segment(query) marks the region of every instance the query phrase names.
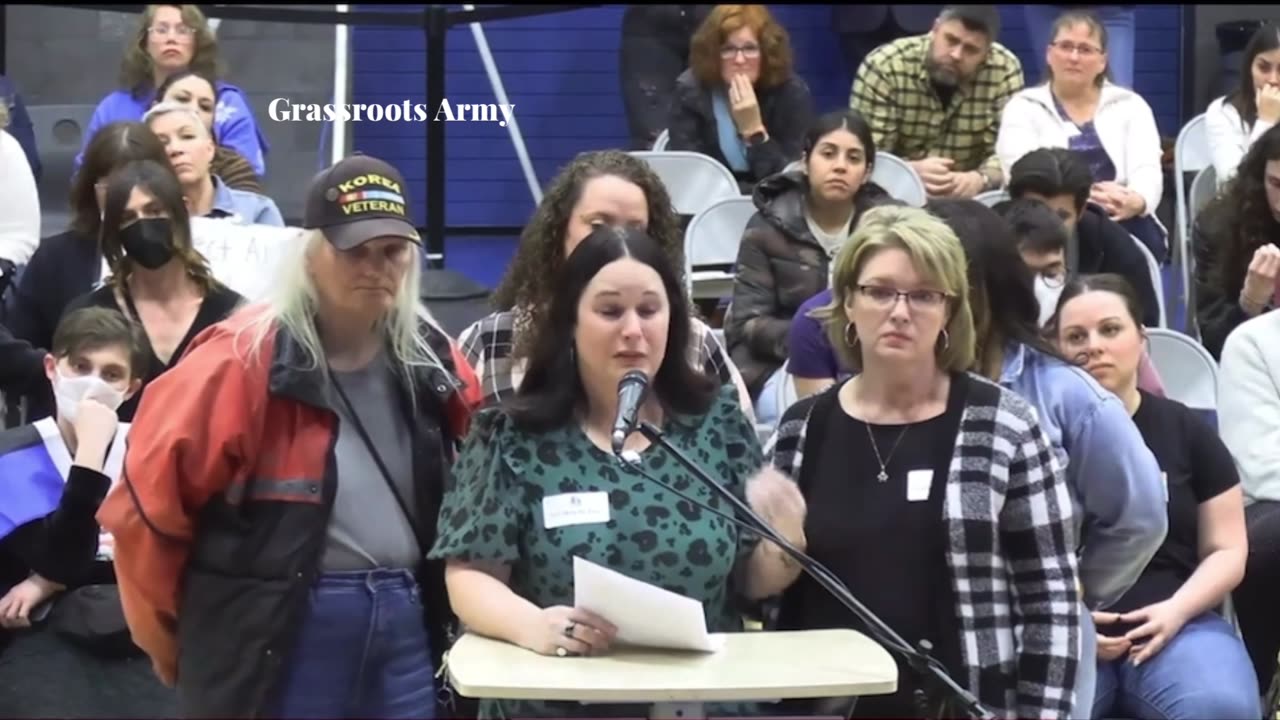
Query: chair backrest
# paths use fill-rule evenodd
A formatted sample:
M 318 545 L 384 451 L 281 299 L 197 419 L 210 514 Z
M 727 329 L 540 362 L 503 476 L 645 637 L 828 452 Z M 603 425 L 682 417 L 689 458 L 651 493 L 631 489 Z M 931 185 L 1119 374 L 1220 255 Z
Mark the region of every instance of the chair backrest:
M 989 207 L 993 207 L 1000 203 L 1011 199 L 1007 190 L 1001 189 L 996 189 L 983 192 L 974 197 L 975 200 Z
M 677 213 L 685 215 L 696 215 L 716 201 L 725 198 L 742 196 L 737 180 L 729 169 L 711 157 L 700 153 L 684 151 L 632 151 L 632 155 L 647 162 L 661 180 L 669 193 Z
M 1152 253 L 1141 240 L 1134 236 L 1130 235 L 1131 238 L 1141 251 L 1147 263 L 1154 291 L 1159 307 L 1159 328 L 1167 327 L 1166 308 L 1164 293 L 1163 277 L 1158 263 Z
M 1167 396 L 1193 409 L 1217 411 L 1217 387 L 1218 365 L 1205 347 L 1187 335 L 1168 328 L 1146 328 L 1150 358 L 1164 385 Z
M 781 379 L 775 385 L 777 393 L 776 404 L 779 420 L 786 411 L 792 405 L 798 401 L 798 394 L 796 390 L 793 377 L 789 371 L 789 361 L 785 361 L 779 371 L 782 375 Z
M 1217 181 L 1215 168 L 1210 164 L 1199 171 L 1191 184 L 1188 205 L 1188 227 L 1193 226 L 1197 215 L 1217 194 Z
M 651 149 L 653 152 L 661 152 L 665 150 L 669 142 L 669 130 L 664 129 L 656 139 Z
M 745 196 L 718 199 L 695 216 L 690 222 L 685 232 L 684 243 L 685 266 L 687 282 L 692 290 L 692 272 L 699 267 L 732 265 L 736 263 L 739 248 L 746 226 L 757 210 L 752 199 Z
M 1176 227 L 1173 232 L 1179 233 L 1179 237 L 1187 237 L 1189 233 L 1189 216 L 1185 176 L 1186 172 L 1196 172 L 1212 165 L 1212 154 L 1208 139 L 1206 119 L 1203 113 L 1192 119 L 1181 129 L 1175 142 L 1174 154 L 1175 218 Z
M 47 213 L 66 210 L 69 205 L 69 190 L 74 172 L 75 159 L 84 143 L 84 136 L 95 109 L 95 105 L 28 105 L 27 109 L 32 122 L 38 151 L 42 166 L 42 175 L 38 185 L 42 212 Z M 51 234 L 42 229 L 43 234 Z
M 905 160 L 886 152 L 878 151 L 871 179 L 891 196 L 903 202 L 916 207 L 923 207 L 927 200 L 927 193 L 924 183 L 914 169 Z

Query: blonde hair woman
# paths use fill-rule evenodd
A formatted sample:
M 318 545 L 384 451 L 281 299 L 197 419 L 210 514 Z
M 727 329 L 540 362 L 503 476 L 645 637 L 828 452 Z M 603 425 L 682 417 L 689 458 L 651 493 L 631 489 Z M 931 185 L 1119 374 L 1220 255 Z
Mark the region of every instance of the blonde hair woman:
M 122 484 L 106 500 L 98 518 L 116 536 L 117 570 L 122 599 L 134 641 L 149 654 L 161 679 L 180 686 L 181 715 L 243 717 L 435 717 L 435 676 L 453 626 L 441 563 L 422 560 L 435 539 L 436 517 L 452 458 L 480 396 L 474 375 L 450 338 L 429 321 L 419 303 L 420 239 L 410 220 L 403 177 L 392 166 L 368 156 L 353 156 L 318 174 L 308 193 L 304 224 L 308 230 L 267 305 L 249 309 L 203 333 L 177 367 L 152 384 L 138 412 Z M 376 188 L 382 202 L 374 204 L 339 190 L 356 185 Z
M 788 408 L 767 450 L 775 465 L 798 482 L 809 509 L 805 529 L 809 552 L 841 578 L 862 601 L 910 643 L 930 640 L 935 658 L 990 711 L 1000 717 L 1069 717 L 1080 651 L 1075 533 L 1070 492 L 1047 437 L 1026 400 L 969 371 L 975 356 L 975 328 L 969 305 L 965 254 L 953 230 L 922 209 L 887 206 L 869 210 L 834 262 L 832 314 L 825 327 L 844 363 L 858 374 Z M 779 629 L 857 626 L 857 621 L 807 577 L 797 578 L 782 595 Z M 921 680 L 904 664 L 897 694 L 859 699 L 857 712 L 871 716 L 919 716 L 912 696 Z

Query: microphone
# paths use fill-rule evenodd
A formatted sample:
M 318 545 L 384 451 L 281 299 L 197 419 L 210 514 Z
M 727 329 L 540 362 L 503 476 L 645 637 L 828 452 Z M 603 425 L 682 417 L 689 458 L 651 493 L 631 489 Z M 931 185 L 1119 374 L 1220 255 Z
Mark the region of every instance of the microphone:
M 643 371 L 636 369 L 627 372 L 621 379 L 618 386 L 618 404 L 612 432 L 612 448 L 615 455 L 620 454 L 626 439 L 634 430 L 640 408 L 648 388 L 649 378 Z
M 992 720 L 995 716 L 979 702 L 976 697 L 952 678 L 938 660 L 931 655 L 932 646 L 924 640 L 915 648 L 858 600 L 849 589 L 832 571 L 785 540 L 780 533 L 754 511 L 748 504 L 701 468 L 671 443 L 658 428 L 647 422 L 635 423 L 634 411 L 630 421 L 644 436 L 667 451 L 681 465 L 729 505 L 745 524 L 763 538 L 772 541 L 798 563 L 804 572 L 861 621 L 871 636 L 903 661 L 923 683 L 913 693 L 922 718 L 930 715 L 929 706 L 939 708 L 939 717 L 951 717 L 956 710 L 971 718 Z M 650 477 L 622 454 L 618 433 L 615 429 L 614 452 L 624 465 L 665 488 L 665 484 Z M 633 374 L 643 381 L 645 377 L 640 371 L 630 371 L 620 383 L 619 419 L 623 417 L 622 394 Z

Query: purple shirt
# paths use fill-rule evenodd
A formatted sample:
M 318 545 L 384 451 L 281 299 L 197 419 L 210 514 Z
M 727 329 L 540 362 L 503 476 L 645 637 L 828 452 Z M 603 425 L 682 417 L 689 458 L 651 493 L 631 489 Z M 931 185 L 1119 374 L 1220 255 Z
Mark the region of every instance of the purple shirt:
M 828 338 L 822 322 L 807 315 L 810 311 L 828 305 L 832 300 L 832 291 L 827 289 L 804 302 L 797 311 L 790 326 L 788 340 L 788 371 L 792 376 L 810 379 L 830 379 L 839 380 L 851 374 L 842 367 Z

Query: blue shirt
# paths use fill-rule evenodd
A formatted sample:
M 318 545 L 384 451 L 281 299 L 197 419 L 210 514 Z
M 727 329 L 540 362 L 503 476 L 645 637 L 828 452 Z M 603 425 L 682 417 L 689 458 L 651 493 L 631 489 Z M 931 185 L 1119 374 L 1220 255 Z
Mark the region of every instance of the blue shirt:
M 282 227 L 286 225 L 278 208 L 271 198 L 253 192 L 229 188 L 216 174 L 212 179 L 214 186 L 214 195 L 212 209 L 206 216 L 212 218 L 226 218 L 241 224 L 258 224 Z
M 269 150 L 268 144 L 257 125 L 247 101 L 240 88 L 218 81 L 213 133 L 217 143 L 236 150 L 249 162 L 258 176 L 266 177 L 265 157 Z M 80 168 L 85 148 L 99 129 L 114 122 L 127 121 L 140 122 L 146 111 L 153 105 L 154 91 L 147 91 L 140 97 L 134 97 L 129 90 L 117 90 L 107 95 L 98 105 L 84 134 L 84 145 L 75 160 L 75 169 Z
M 1092 610 L 1103 609 L 1116 601 L 1134 584 L 1166 537 L 1168 520 L 1160 467 L 1119 398 L 1101 386 L 1086 371 L 1018 343 L 1007 345 L 999 384 L 1023 397 L 1032 405 L 1064 468 L 1076 505 L 1082 548 L 1079 573 L 1086 605 Z

